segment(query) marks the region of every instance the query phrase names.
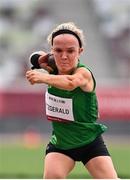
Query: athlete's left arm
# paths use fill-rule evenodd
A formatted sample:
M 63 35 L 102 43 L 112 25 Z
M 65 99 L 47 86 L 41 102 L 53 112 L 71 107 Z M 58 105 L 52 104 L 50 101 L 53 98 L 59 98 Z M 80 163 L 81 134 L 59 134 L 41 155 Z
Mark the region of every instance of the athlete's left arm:
M 79 68 L 78 68 L 75 73 L 74 76 L 73 81 L 72 79 L 73 83 L 74 85 L 75 83 L 75 86 L 79 87 L 84 91 L 89 92 L 93 91 L 94 87 L 94 83 L 93 79 L 92 74 L 89 70 L 83 67 Z
M 69 90 L 69 91 L 73 90 L 78 87 L 85 91 L 91 91 L 92 88 L 93 90 L 93 83 L 92 76 L 90 71 L 83 67 L 82 68 L 78 68 L 73 75 L 58 75 L 44 74 L 35 70 L 33 70 L 27 71 L 26 76 L 28 80 L 31 84 L 40 83 L 44 83 L 55 87 L 60 89 Z

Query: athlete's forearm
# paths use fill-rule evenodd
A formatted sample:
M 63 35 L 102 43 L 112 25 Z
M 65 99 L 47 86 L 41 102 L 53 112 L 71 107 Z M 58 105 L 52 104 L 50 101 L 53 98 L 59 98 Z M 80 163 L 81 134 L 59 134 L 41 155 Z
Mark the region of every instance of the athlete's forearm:
M 45 74 L 41 80 L 43 83 L 53 86 L 60 89 L 68 90 L 72 90 L 76 88 L 76 83 L 75 85 L 74 80 L 72 76 L 73 75 L 51 75 Z
M 66 90 L 72 90 L 76 88 L 77 86 L 77 84 L 75 83 L 73 75 L 54 75 L 46 74 L 39 72 L 38 72 L 35 70 L 30 70 L 32 71 L 27 71 L 26 76 L 28 80 L 31 84 L 42 83 L 44 83 L 55 87 L 58 88 Z

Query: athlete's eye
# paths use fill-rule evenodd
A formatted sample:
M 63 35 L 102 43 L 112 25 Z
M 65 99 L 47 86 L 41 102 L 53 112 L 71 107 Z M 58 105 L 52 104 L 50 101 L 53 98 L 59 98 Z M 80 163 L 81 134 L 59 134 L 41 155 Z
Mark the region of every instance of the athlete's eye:
M 53 50 L 57 53 L 61 53 L 62 51 L 62 50 L 58 48 Z
M 72 53 L 75 51 L 72 49 L 68 50 L 67 52 L 71 54 Z

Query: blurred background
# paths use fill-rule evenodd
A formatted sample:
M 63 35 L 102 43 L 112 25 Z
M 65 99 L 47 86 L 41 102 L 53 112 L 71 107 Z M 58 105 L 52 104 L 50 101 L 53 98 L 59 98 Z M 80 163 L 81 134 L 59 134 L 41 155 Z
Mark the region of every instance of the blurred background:
M 0 178 L 42 178 L 42 173 L 44 166 L 43 162 L 44 156 L 44 149 L 51 134 L 51 123 L 46 121 L 44 106 L 44 99 L 45 85 L 39 85 L 31 86 L 27 81 L 25 77 L 25 73 L 31 66 L 29 59 L 30 54 L 35 51 L 44 50 L 49 52 L 50 48 L 47 43 L 47 37 L 51 30 L 59 24 L 64 22 L 68 22 L 72 21 L 84 31 L 86 43 L 85 44 L 85 50 L 81 58 L 81 62 L 87 65 L 92 71 L 97 81 L 97 93 L 99 101 L 100 118 L 100 122 L 108 126 L 108 131 L 104 134 L 104 138 L 112 156 L 116 168 L 120 178 L 130 178 L 130 89 L 130 0 L 42 0 L 0 0 Z M 83 168 L 79 163 L 68 178 L 88 178 L 90 177 Z

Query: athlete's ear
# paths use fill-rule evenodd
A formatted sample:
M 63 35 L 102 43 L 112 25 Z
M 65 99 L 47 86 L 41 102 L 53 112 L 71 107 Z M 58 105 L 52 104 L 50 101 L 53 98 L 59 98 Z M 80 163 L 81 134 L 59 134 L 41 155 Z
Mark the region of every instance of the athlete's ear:
M 85 50 L 83 48 L 79 48 L 79 54 L 80 54 Z

